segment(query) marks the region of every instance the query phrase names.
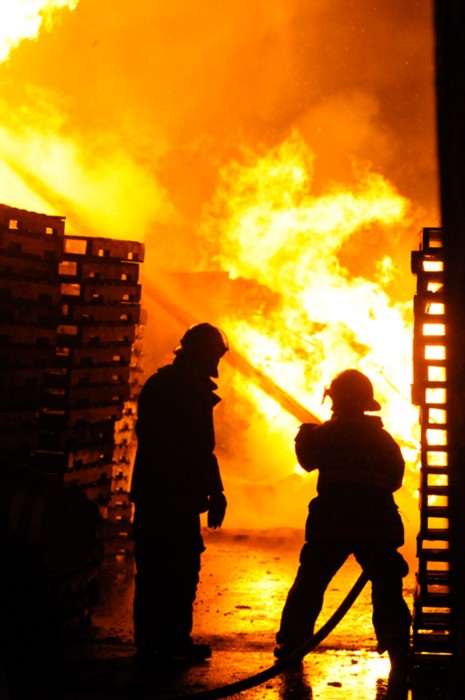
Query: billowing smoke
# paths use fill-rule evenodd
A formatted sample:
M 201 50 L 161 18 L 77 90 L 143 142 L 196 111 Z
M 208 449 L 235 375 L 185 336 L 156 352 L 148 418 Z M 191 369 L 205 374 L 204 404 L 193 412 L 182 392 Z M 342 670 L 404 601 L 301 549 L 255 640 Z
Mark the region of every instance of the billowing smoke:
M 230 270 L 217 270 L 219 237 L 210 260 L 212 220 L 225 169 L 248 160 L 244 153 L 265 154 L 297 136 L 312 157 L 310 183 L 313 197 L 324 196 L 338 188 L 354 188 L 360 169 L 381 175 L 409 205 L 405 217 L 385 227 L 372 222 L 357 229 L 337 255 L 352 275 L 371 276 L 393 267 L 386 290 L 401 303 L 409 304 L 415 284 L 409 270 L 410 251 L 417 246 L 416 234 L 421 227 L 438 225 L 434 113 L 432 4 L 423 0 L 393 0 L 388 3 L 336 0 L 214 1 L 169 3 L 151 0 L 129 3 L 118 0 L 80 0 L 53 12 L 53 20 L 42 24 L 36 37 L 9 43 L 9 55 L 0 65 L 0 172 L 3 203 L 67 217 L 66 231 L 142 240 L 148 244 L 143 276 L 166 292 L 175 275 L 173 298 L 178 314 L 146 296 L 149 319 L 146 337 L 147 372 L 169 357 L 186 320 L 203 319 L 206 309 L 221 319 L 221 304 L 249 305 L 249 315 L 275 309 L 281 292 L 261 281 L 242 279 L 239 300 L 225 280 Z M 292 443 L 294 424 L 289 425 L 289 446 L 270 451 L 268 464 L 259 464 L 270 436 L 278 428 L 257 414 L 254 431 L 248 404 L 233 391 L 235 424 L 228 416 L 227 401 L 221 408 L 220 444 L 236 465 L 236 482 L 243 483 L 242 496 L 260 484 L 264 504 L 252 525 L 292 519 L 289 504 L 277 513 L 275 490 L 293 471 Z M 190 306 L 181 293 L 183 277 L 187 287 Z M 305 515 L 298 511 L 292 524 L 300 523 Z M 202 304 L 202 284 L 210 303 Z M 204 280 L 193 282 L 195 272 Z

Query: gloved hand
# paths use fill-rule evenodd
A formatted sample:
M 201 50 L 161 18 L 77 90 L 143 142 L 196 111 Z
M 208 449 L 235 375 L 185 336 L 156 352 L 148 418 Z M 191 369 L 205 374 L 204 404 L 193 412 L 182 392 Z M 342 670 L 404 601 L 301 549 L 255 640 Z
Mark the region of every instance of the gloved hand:
M 303 423 L 300 427 L 295 439 L 295 451 L 299 463 L 305 470 L 310 471 L 316 467 L 313 460 L 314 444 L 313 434 L 318 425 L 315 423 Z
M 220 527 L 224 519 L 227 503 L 224 493 L 220 492 L 209 495 L 209 504 L 207 520 L 208 527 L 215 529 Z

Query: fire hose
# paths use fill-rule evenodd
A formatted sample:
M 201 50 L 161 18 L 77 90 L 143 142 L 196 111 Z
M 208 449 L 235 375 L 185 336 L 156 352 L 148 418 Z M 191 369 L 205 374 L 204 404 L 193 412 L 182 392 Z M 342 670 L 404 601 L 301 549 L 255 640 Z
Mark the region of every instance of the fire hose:
M 291 664 L 299 661 L 323 641 L 342 619 L 351 607 L 363 589 L 369 579 L 367 571 L 363 570 L 345 598 L 337 609 L 320 629 L 301 645 L 297 647 L 287 656 L 276 661 L 271 667 L 250 676 L 226 685 L 199 692 L 177 696 L 170 700 L 186 700 L 191 697 L 200 700 L 215 700 L 233 695 L 257 686 L 275 677 L 288 668 Z

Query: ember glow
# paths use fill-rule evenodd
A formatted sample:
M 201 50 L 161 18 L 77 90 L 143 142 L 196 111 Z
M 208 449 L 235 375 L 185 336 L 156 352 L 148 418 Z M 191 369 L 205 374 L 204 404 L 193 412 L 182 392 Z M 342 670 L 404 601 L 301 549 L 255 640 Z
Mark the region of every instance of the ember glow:
M 416 248 L 420 228 L 438 225 L 433 107 L 432 8 L 425 0 L 394 0 L 389 3 L 300 2 L 292 0 L 245 2 L 166 3 L 142 0 L 134 5 L 120 0 L 39 1 L 2 3 L 7 18 L 0 17 L 0 176 L 3 204 L 66 217 L 66 232 L 143 240 L 146 244 L 146 372 L 169 358 L 183 328 L 181 320 L 209 320 L 225 329 L 234 351 L 271 380 L 267 391 L 225 359 L 221 367 L 217 438 L 230 502 L 229 526 L 302 526 L 306 504 L 314 491 L 315 477 L 296 468 L 292 442 L 300 420 L 279 401 L 279 389 L 322 420 L 329 416 L 329 404 L 320 405 L 324 387 L 338 371 L 352 365 L 371 376 L 386 426 L 401 443 L 408 462 L 407 494 L 401 508 L 413 524 L 417 482 L 418 410 L 410 405 L 413 277 L 410 271 L 410 251 Z M 150 290 L 153 282 L 182 313 L 175 318 Z M 171 283 L 175 275 L 188 275 L 191 286 Z

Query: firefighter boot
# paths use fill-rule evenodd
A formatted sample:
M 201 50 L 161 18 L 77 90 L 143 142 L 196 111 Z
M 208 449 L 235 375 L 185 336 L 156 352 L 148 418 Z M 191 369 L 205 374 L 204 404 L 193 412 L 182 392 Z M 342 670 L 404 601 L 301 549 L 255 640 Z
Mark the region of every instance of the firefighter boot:
M 410 675 L 410 651 L 408 647 L 388 649 L 391 666 L 388 682 L 387 700 L 407 700 Z

